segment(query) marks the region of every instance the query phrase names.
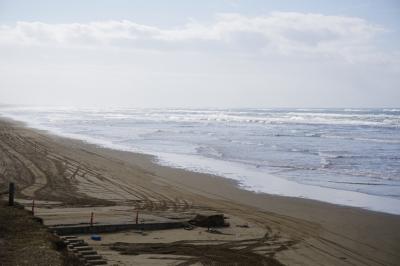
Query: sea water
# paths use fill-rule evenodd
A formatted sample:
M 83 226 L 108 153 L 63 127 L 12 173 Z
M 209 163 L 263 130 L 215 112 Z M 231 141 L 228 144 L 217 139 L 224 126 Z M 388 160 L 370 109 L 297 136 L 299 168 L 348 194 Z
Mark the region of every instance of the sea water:
M 30 126 L 47 130 L 53 133 L 80 139 L 111 148 L 152 154 L 160 164 L 201 172 L 213 174 L 236 180 L 242 188 L 257 192 L 296 197 L 300 197 L 396 214 L 400 214 L 400 109 L 143 109 L 121 108 L 79 108 L 11 107 L 0 107 L 0 113 L 4 116 L 26 122 Z

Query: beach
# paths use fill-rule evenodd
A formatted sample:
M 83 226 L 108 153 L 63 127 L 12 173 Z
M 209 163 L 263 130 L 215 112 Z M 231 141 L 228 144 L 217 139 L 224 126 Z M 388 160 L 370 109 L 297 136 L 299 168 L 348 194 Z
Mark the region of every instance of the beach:
M 16 182 L 18 200 L 29 202 L 34 198 L 38 203 L 38 214 L 55 209 L 51 216 L 57 218 L 66 216 L 61 210 L 82 208 L 91 209 L 102 208 L 99 213 L 104 212 L 104 219 L 116 212 L 105 208 L 115 208 L 127 212 L 138 208 L 142 215 L 154 215 L 162 217 L 194 214 L 198 212 L 219 212 L 230 218 L 231 224 L 228 235 L 208 235 L 201 231 L 190 232 L 170 230 L 150 234 L 152 238 L 148 237 L 132 239 L 127 236 L 111 235 L 107 238 L 110 244 L 121 241 L 150 242 L 157 240 L 166 243 L 182 240 L 208 240 L 210 245 L 218 240 L 233 241 L 244 239 L 259 239 L 268 235 L 262 245 L 253 247 L 257 254 L 262 253 L 285 265 L 398 265 L 400 261 L 400 216 L 337 205 L 299 198 L 275 196 L 243 190 L 238 185 L 237 181 L 213 175 L 187 171 L 157 164 L 152 156 L 136 153 L 105 148 L 84 142 L 48 134 L 47 132 L 28 128 L 23 124 L 2 118 L 0 122 L 0 179 L 1 191 L 5 189 L 9 181 Z M 165 260 L 139 256 L 120 255 L 104 250 L 103 252 L 123 265 L 129 265 L 130 258 L 144 265 L 176 263 L 176 259 Z M 248 228 L 239 226 L 248 224 Z M 275 244 L 279 248 L 272 248 Z

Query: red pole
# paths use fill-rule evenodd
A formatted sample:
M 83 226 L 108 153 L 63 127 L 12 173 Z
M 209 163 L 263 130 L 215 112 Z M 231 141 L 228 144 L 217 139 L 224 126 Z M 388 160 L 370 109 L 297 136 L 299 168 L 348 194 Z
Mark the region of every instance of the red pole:
M 90 225 L 91 226 L 93 226 L 93 220 L 94 214 L 95 213 L 91 212 Z
M 36 214 L 35 213 L 35 201 L 33 198 L 32 205 L 32 215 Z
M 139 211 L 137 209 L 136 214 L 136 219 L 135 220 L 137 225 L 138 223 L 138 215 Z

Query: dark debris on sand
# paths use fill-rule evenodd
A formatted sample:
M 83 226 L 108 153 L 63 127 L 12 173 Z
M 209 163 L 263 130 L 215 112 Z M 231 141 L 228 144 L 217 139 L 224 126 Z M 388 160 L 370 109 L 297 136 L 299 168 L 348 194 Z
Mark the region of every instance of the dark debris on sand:
M 246 265 L 259 266 L 257 265 L 278 266 L 283 265 L 273 257 L 276 253 L 289 247 L 295 244 L 293 241 L 277 241 L 278 237 L 269 237 L 267 234 L 261 238 L 232 241 L 228 241 L 218 244 L 210 244 L 209 240 L 185 241 L 180 241 L 169 243 L 126 243 L 118 242 L 111 245 L 111 249 L 117 251 L 125 255 L 153 254 L 166 255 L 176 255 L 176 260 L 183 260 L 177 265 L 184 266 L 199 263 L 203 265 Z

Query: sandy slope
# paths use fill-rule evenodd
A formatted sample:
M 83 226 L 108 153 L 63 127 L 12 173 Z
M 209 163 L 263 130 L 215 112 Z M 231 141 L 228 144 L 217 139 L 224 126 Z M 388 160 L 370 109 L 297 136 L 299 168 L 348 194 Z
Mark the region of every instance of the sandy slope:
M 0 192 L 10 180 L 16 181 L 20 198 L 59 201 L 68 206 L 81 206 L 85 205 L 98 206 L 130 206 L 148 213 L 164 215 L 193 213 L 210 210 L 216 210 L 252 225 L 271 238 L 258 238 L 258 245 L 251 246 L 251 241 L 235 248 L 246 248 L 251 251 L 260 250 L 256 253 L 277 258 L 281 263 L 289 265 L 400 265 L 400 216 L 396 216 L 322 203 L 308 200 L 257 194 L 239 189 L 232 181 L 219 177 L 159 166 L 153 163 L 150 156 L 106 149 L 73 140 L 65 139 L 27 128 L 20 124 L 0 119 Z M 172 233 L 168 237 L 164 236 L 164 241 L 171 242 L 177 239 L 176 234 Z M 237 235 L 246 229 L 232 228 L 232 235 Z M 211 239 L 217 241 L 217 236 Z M 234 240 L 230 239 L 232 245 Z

